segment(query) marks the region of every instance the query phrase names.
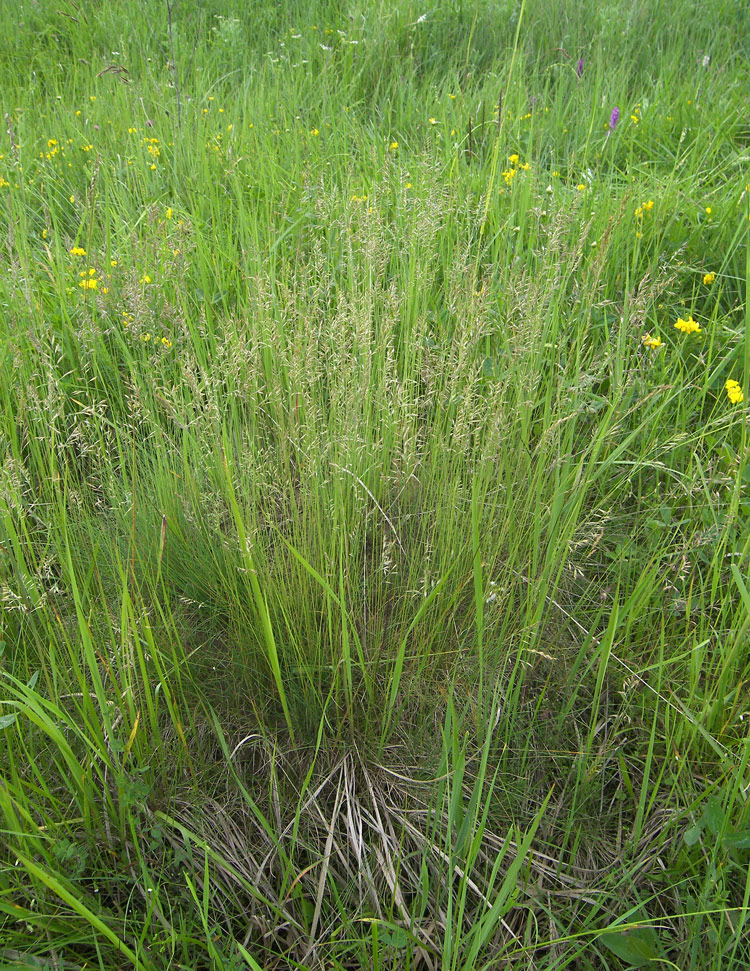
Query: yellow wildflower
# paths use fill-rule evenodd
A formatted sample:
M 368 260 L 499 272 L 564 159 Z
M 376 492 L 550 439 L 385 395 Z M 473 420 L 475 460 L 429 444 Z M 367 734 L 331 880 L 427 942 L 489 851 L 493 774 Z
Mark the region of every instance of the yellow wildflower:
M 729 401 L 733 404 L 739 404 L 745 399 L 740 384 L 736 380 L 728 379 L 725 384 L 725 388 Z
M 74 256 L 86 256 L 86 250 L 78 246 L 73 246 L 69 251 L 70 254 Z
M 716 277 L 715 272 L 707 272 L 703 277 L 703 285 L 709 286 L 713 283 Z
M 642 339 L 642 343 L 649 349 L 656 349 L 663 346 L 663 341 L 657 336 L 653 336 L 647 333 L 643 335 Z
M 686 320 L 679 318 L 674 325 L 675 328 L 686 334 L 700 334 L 702 331 L 699 324 L 691 317 Z

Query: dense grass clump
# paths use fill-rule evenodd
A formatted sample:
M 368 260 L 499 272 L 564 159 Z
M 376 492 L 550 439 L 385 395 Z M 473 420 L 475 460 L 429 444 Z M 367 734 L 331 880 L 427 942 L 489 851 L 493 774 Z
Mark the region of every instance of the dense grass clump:
M 654 966 L 738 971 L 748 965 L 750 478 L 748 460 L 750 220 L 749 9 L 741 2 L 489 2 L 240 3 L 235 0 L 97 3 L 9 0 L 0 7 L 0 234 L 4 259 L 0 283 L 0 900 L 3 967 L 137 969 L 588 969 Z

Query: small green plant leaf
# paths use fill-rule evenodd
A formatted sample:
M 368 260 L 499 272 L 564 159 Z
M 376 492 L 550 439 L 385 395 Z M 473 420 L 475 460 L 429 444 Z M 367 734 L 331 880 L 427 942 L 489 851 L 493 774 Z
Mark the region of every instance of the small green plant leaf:
M 380 943 L 398 949 L 403 949 L 409 944 L 411 937 L 405 929 L 398 927 L 388 928 L 386 927 L 381 929 L 379 936 Z
M 685 832 L 683 839 L 687 846 L 692 846 L 696 844 L 700 838 L 703 828 L 701 823 L 699 822 Z
M 718 837 L 725 824 L 725 815 L 722 807 L 718 799 L 714 795 L 708 799 L 703 812 L 703 819 L 708 830 L 714 837 Z
M 728 834 L 723 838 L 722 843 L 725 849 L 729 851 L 734 850 L 745 850 L 750 849 L 750 831 L 743 831 L 732 834 Z
M 18 717 L 18 713 L 14 713 L 6 715 L 0 716 L 0 730 L 4 729 L 10 726 L 15 723 Z
M 601 938 L 602 943 L 618 957 L 637 968 L 643 967 L 658 959 L 662 951 L 658 936 L 652 927 L 646 926 L 631 929 L 616 933 L 604 934 Z

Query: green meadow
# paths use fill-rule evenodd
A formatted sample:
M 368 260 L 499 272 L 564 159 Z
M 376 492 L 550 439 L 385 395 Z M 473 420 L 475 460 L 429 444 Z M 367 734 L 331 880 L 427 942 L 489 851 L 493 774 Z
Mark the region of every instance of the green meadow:
M 289 0 L 4 0 L 0 19 L 0 967 L 46 971 L 316 971 L 624 971 L 631 968 L 737 971 L 750 967 L 750 478 L 748 420 L 750 365 L 750 6 L 742 0 Z

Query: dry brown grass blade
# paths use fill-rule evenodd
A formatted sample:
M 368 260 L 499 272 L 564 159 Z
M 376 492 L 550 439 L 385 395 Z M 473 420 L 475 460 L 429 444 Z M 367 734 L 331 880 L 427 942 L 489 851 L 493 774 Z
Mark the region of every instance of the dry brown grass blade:
M 318 882 L 315 904 L 315 909 L 310 928 L 309 941 L 302 961 L 303 965 L 315 948 L 315 937 L 319 923 L 326 882 L 328 876 L 331 856 L 334 842 L 334 833 L 342 802 L 344 791 L 342 783 L 342 777 L 340 773 L 336 790 L 336 800 L 328 824 L 328 830 Z

